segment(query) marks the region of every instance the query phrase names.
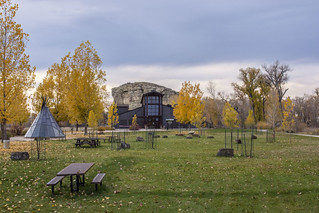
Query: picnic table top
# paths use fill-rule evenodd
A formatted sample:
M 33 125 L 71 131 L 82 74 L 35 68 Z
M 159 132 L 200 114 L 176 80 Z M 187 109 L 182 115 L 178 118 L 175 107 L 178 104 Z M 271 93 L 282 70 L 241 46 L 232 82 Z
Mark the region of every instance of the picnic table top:
M 89 138 L 74 138 L 74 140 L 97 140 L 102 139 L 100 140 L 105 140 L 105 138 L 101 137 L 91 137 Z
M 83 175 L 95 164 L 93 163 L 73 163 L 63 169 L 59 172 L 58 171 L 57 176 L 61 176 L 78 175 Z

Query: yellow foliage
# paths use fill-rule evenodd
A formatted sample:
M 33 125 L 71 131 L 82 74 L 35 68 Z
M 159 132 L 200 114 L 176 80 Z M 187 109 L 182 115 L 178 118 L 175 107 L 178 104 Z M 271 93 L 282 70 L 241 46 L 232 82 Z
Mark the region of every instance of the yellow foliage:
M 174 107 L 173 111 L 174 115 L 178 122 L 186 124 L 191 124 L 189 123 L 196 124 L 196 125 L 205 121 L 203 117 L 203 111 L 205 106 L 203 102 L 202 101 L 203 92 L 199 89 L 200 84 L 197 84 L 193 85 L 189 82 L 184 82 L 180 91 L 177 99 L 177 103 L 173 103 Z
M 137 122 L 137 117 L 135 113 L 132 119 L 132 123 L 130 127 L 128 128 L 131 130 L 138 130 L 139 128 L 139 126 Z
M 295 124 L 293 112 L 294 105 L 291 100 L 289 96 L 284 103 L 283 116 L 282 128 L 286 131 L 292 131 L 294 127 Z
M 102 63 L 96 51 L 88 40 L 87 42 L 82 42 L 78 48 L 76 48 L 73 55 L 69 53 L 61 59 L 61 64 L 55 63 L 48 69 L 46 78 L 43 81 L 38 87 L 33 99 L 34 108 L 39 109 L 41 97 L 45 97 L 49 98 L 49 102 L 47 104 L 57 121 L 69 121 L 74 124 L 87 124 L 90 110 L 94 111 L 97 120 L 101 118 L 103 113 L 106 101 L 107 93 L 105 84 L 106 80 L 106 73 L 100 68 Z
M 30 142 L 16 141 L 10 141 L 10 148 L 8 149 L 4 149 L 3 146 L 0 146 L 0 158 L 2 157 L 3 159 L 8 157 L 8 153 L 10 156 L 10 153 L 15 152 L 25 152 L 30 150 Z
M 191 123 L 199 129 L 206 126 L 205 125 L 206 117 L 204 117 L 203 113 L 205 106 L 205 104 L 200 100 L 196 99 L 195 101 L 194 99 L 194 112 L 191 118 Z
M 238 127 L 239 120 L 238 120 L 237 116 L 238 114 L 235 109 L 231 106 L 229 102 L 226 102 L 226 103 L 223 109 L 223 122 L 226 127 L 233 128 Z
M 249 114 L 246 119 L 245 123 L 246 127 L 253 127 L 255 124 L 253 113 L 253 111 L 251 110 L 249 110 Z
M 132 126 L 136 126 L 137 124 L 137 117 L 135 113 L 132 120 Z
M 88 126 L 94 129 L 96 129 L 98 125 L 98 122 L 94 113 L 92 109 L 89 113 L 88 120 Z
M 6 125 L 8 121 L 13 122 L 17 119 L 16 113 L 21 110 L 25 112 L 27 111 L 27 105 L 25 100 L 27 99 L 27 91 L 33 87 L 35 78 L 34 72 L 36 68 L 29 65 L 29 56 L 25 54 L 25 50 L 28 34 L 24 33 L 20 25 L 15 22 L 14 18 L 18 9 L 18 5 L 12 5 L 11 0 L 2 0 L 0 3 L 0 26 L 1 30 L 0 37 L 0 89 L 1 93 L 0 98 L 0 117 L 2 128 L 6 130 Z M 6 131 L 4 131 L 2 136 L 6 138 Z
M 66 104 L 68 108 L 68 114 L 71 119 L 71 122 L 76 123 L 87 123 L 89 111 L 93 110 L 98 120 L 100 118 L 104 109 L 104 105 L 105 101 L 104 98 L 107 93 L 105 83 L 106 82 L 105 75 L 105 71 L 100 69 L 102 62 L 98 55 L 96 51 L 92 46 L 89 41 L 85 42 L 86 43 L 81 43 L 80 47 L 76 48 L 74 55 L 70 59 L 70 74 L 66 93 L 67 97 Z
M 50 109 L 54 107 L 53 99 L 54 101 L 55 99 L 54 94 L 54 90 L 55 84 L 52 76 L 48 76 L 48 75 L 43 79 L 42 83 L 39 84 L 34 94 L 33 95 L 32 101 L 33 107 L 33 111 L 37 113 L 40 112 L 42 105 L 43 99 L 41 98 L 45 97 L 47 99 L 46 106 Z
M 117 111 L 117 103 L 116 105 L 114 101 L 110 106 L 108 110 L 108 126 L 113 127 L 115 126 L 120 122 L 118 121 L 119 117 Z

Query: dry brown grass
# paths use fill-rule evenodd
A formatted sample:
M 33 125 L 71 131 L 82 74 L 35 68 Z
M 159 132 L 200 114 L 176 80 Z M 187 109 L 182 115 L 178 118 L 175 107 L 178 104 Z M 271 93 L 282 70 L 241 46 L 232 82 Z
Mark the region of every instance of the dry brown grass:
M 10 148 L 8 149 L 4 149 L 3 147 L 3 143 L 1 143 L 0 152 L 0 157 L 5 157 L 12 152 L 26 152 L 30 151 L 30 142 L 21 142 L 14 141 L 10 142 Z

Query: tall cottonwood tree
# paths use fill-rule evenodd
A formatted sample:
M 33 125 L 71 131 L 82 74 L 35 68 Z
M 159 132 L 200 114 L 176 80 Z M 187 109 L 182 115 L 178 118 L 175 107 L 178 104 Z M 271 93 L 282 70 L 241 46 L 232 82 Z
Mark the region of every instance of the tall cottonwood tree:
M 199 116 L 200 118 L 205 117 L 203 116 L 204 104 L 202 100 L 203 94 L 203 93 L 200 89 L 200 84 L 196 84 L 196 82 L 193 86 L 190 82 L 184 82 L 178 96 L 177 101 L 174 105 L 173 113 L 178 122 L 185 124 L 191 124 L 194 120 L 194 122 L 200 120 Z
M 265 120 L 265 107 L 269 91 L 271 87 L 266 78 L 261 72 L 259 68 L 251 68 L 249 67 L 245 69 L 240 69 L 240 74 L 238 78 L 241 80 L 242 84 L 240 85 L 236 83 L 232 83 L 232 85 L 238 98 L 242 99 L 246 96 L 248 97 L 252 108 L 255 122 L 261 121 Z
M 261 74 L 260 69 L 247 67 L 249 68 L 239 70 L 240 74 L 238 78 L 239 78 L 240 81 L 241 79 L 242 85 L 240 85 L 236 83 L 232 83 L 232 85 L 236 93 L 236 94 L 240 94 L 239 96 L 247 95 L 250 101 L 250 103 L 252 107 L 253 114 L 255 121 L 256 122 L 260 120 L 260 111 L 257 106 L 260 106 L 259 101 L 260 94 L 259 93 L 259 85 Z
M 106 103 L 105 99 L 107 95 L 106 86 L 106 73 L 101 68 L 102 62 L 96 51 L 93 47 L 89 41 L 81 43 L 79 47 L 75 49 L 74 55 L 70 59 L 70 74 L 66 92 L 67 100 L 68 114 L 70 118 L 72 123 L 81 123 L 85 125 L 85 134 L 87 134 L 87 119 L 90 111 L 93 110 L 98 120 L 100 118 L 105 108 L 104 103 Z
M 266 120 L 266 104 L 270 90 L 271 90 L 271 86 L 267 80 L 265 75 L 263 74 L 262 73 L 258 80 L 259 90 L 260 107 L 259 107 L 262 112 L 260 112 L 262 116 L 262 120 Z
M 288 80 L 288 72 L 293 70 L 288 66 L 290 65 L 280 64 L 278 60 L 273 64 L 269 66 L 265 64 L 265 65 L 262 66 L 266 73 L 265 77 L 267 82 L 268 82 L 277 93 L 278 97 L 278 100 L 280 104 L 281 113 L 283 113 L 282 102 L 284 96 L 288 90 L 289 89 L 284 87 Z
M 35 67 L 29 66 L 29 56 L 25 54 L 25 50 L 28 34 L 24 33 L 20 24 L 15 23 L 14 18 L 18 9 L 18 4 L 13 5 L 10 0 L 1 0 L 0 3 L 0 116 L 1 124 L 2 140 L 7 138 L 6 127 L 8 121 L 13 119 L 17 110 L 13 110 L 13 107 L 20 107 L 21 110 L 25 110 L 27 107 L 25 100 L 27 96 L 26 92 L 33 87 L 35 76 L 34 77 Z M 16 106 L 19 102 L 24 104 Z

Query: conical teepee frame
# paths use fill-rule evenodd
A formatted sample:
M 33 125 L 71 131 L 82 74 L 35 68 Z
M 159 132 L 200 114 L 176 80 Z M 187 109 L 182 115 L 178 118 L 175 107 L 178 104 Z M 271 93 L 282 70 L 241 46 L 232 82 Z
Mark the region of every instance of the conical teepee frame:
M 45 144 L 41 144 L 41 139 L 48 138 L 64 138 L 65 136 L 57 123 L 54 118 L 47 106 L 46 107 L 47 98 L 42 98 L 43 102 L 42 105 L 41 110 L 33 122 L 31 126 L 27 132 L 24 137 L 27 138 L 34 138 L 36 141 L 37 158 L 40 159 L 40 155 L 41 149 L 43 149 L 45 155 Z M 32 154 L 32 143 L 31 145 L 31 156 Z

